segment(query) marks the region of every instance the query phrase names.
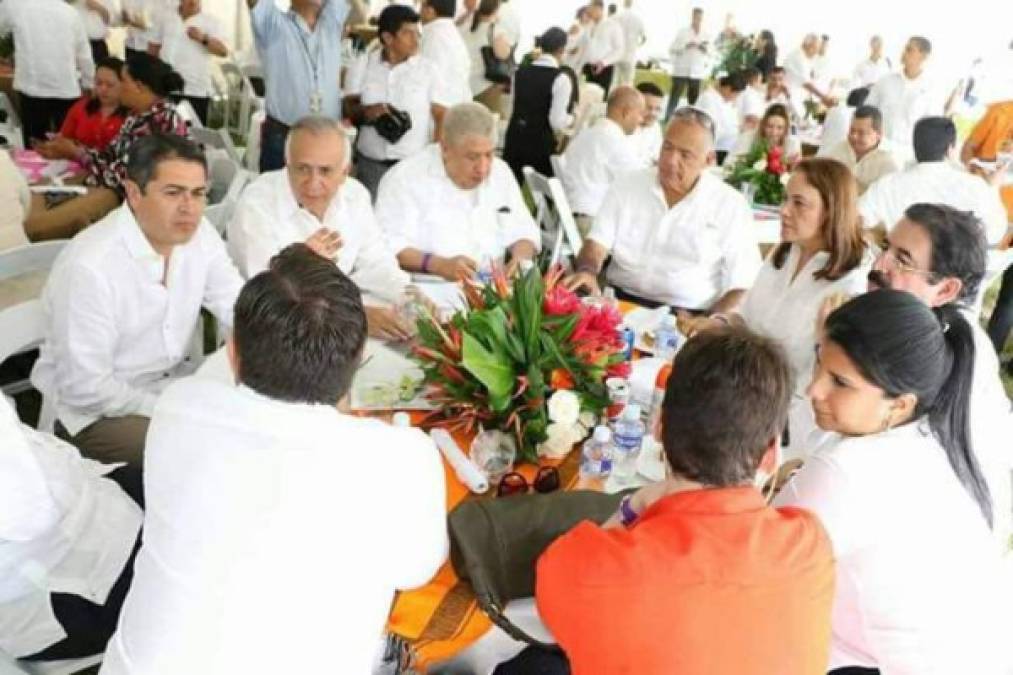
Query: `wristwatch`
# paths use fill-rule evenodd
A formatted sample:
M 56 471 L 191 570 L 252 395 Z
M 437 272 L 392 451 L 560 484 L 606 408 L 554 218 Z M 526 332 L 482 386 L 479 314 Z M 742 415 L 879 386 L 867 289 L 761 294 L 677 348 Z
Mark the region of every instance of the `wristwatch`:
M 624 527 L 628 528 L 635 523 L 639 516 L 633 508 L 631 504 L 632 498 L 632 494 L 628 494 L 621 499 L 619 506 L 619 518 L 620 522 Z

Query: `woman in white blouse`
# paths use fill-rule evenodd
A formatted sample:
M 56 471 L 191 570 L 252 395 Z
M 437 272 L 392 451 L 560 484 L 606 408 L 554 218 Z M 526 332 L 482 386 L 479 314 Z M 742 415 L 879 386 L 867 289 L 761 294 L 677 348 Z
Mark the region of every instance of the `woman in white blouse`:
M 808 390 L 819 427 L 832 433 L 776 498 L 777 506 L 800 506 L 818 514 L 832 542 L 838 565 L 832 618 L 830 673 L 880 673 L 892 675 L 996 674 L 1009 672 L 1009 587 L 990 533 L 993 502 L 969 442 L 968 413 L 975 345 L 971 327 L 953 304 L 932 309 L 910 293 L 879 289 L 849 301 L 830 315 L 817 351 L 817 364 Z
M 506 91 L 504 85 L 486 79 L 485 63 L 482 53 L 484 47 L 491 47 L 494 55 L 499 59 L 505 59 L 510 56 L 511 48 L 504 31 L 500 29 L 496 20 L 501 0 L 481 0 L 472 20 L 462 32 L 471 60 L 471 72 L 469 81 L 474 99 L 488 108 L 494 113 L 501 114 L 501 98 Z
M 759 124 L 757 129 L 745 131 L 739 135 L 735 145 L 724 161 L 724 166 L 733 166 L 740 158 L 749 154 L 759 142 L 765 142 L 768 148 L 780 147 L 782 151 L 782 161 L 790 167 L 801 155 L 801 142 L 791 131 L 791 124 L 789 111 L 783 104 L 775 103 L 767 108 Z
M 741 323 L 753 330 L 779 341 L 786 351 L 796 379 L 796 393 L 789 412 L 789 442 L 784 454 L 789 458 L 803 458 L 811 447 L 806 443 L 815 427 L 810 406 L 804 396 L 804 390 L 812 370 L 816 320 L 825 299 L 840 294 L 851 295 L 864 292 L 873 258 L 870 248 L 864 240 L 857 210 L 857 185 L 848 168 L 835 160 L 809 159 L 799 163 L 791 175 L 781 209 L 781 243 L 771 252 L 737 312 L 683 323 L 689 333 L 721 323 Z

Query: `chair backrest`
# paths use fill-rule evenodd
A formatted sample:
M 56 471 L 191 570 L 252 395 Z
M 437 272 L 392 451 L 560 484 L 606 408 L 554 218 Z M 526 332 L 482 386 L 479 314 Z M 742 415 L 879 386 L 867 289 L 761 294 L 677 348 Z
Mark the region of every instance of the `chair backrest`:
M 44 339 L 46 324 L 42 303 L 39 299 L 34 299 L 0 310 L 0 363 L 14 355 L 38 347 Z
M 24 245 L 0 252 L 0 281 L 32 272 L 45 271 L 50 269 L 58 256 L 70 240 L 62 239 Z
M 175 110 L 189 126 L 191 129 L 203 127 L 204 126 L 195 110 L 189 101 L 185 99 L 181 99 L 175 103 Z
M 207 150 L 209 148 L 219 149 L 225 152 L 229 158 L 239 164 L 241 160 L 238 151 L 235 146 L 226 130 L 222 129 L 210 129 L 203 127 L 190 127 L 190 134 L 193 140 Z
M 209 188 L 208 203 L 216 204 L 224 200 L 237 177 L 244 171 L 239 163 L 226 155 L 220 155 L 211 161 L 209 173 Z
M 224 201 L 207 207 L 204 212 L 204 216 L 224 240 L 227 235 L 227 226 L 234 210 L 235 204 L 228 201 Z
M 552 240 L 553 251 L 550 263 L 554 264 L 561 261 L 564 255 L 569 257 L 579 254 L 583 241 L 559 178 L 548 178 L 529 167 L 523 167 L 525 179 L 536 205 L 536 215 L 545 232 Z

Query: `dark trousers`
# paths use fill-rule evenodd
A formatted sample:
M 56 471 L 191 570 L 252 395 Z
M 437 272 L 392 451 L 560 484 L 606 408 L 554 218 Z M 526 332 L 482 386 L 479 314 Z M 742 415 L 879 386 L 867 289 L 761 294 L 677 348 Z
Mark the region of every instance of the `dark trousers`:
M 1013 265 L 1010 265 L 1004 272 L 997 301 L 987 328 L 988 334 L 997 352 L 1001 355 L 1006 341 L 1013 326 Z
M 129 60 L 133 57 L 137 55 L 143 54 L 147 54 L 147 52 L 143 50 L 136 50 L 125 46 L 125 60 Z
M 90 40 L 89 42 L 94 62 L 97 64 L 101 60 L 106 59 L 109 55 L 109 51 L 107 43 L 105 39 L 99 40 Z
M 33 655 L 23 658 L 32 661 L 48 661 L 89 657 L 103 652 L 117 625 L 120 612 L 132 579 L 134 562 L 141 540 L 139 534 L 134 548 L 122 572 L 110 591 L 104 605 L 99 605 L 76 595 L 64 593 L 53 593 L 50 598 L 54 614 L 66 633 L 66 638 Z M 115 482 L 136 502 L 143 508 L 141 470 L 124 465 L 106 476 Z
M 695 105 L 700 92 L 701 80 L 684 77 L 672 77 L 672 90 L 670 95 L 666 112 L 665 119 L 668 119 L 677 108 L 684 93 L 687 93 L 687 100 L 689 105 Z
M 588 81 L 596 84 L 602 87 L 606 97 L 608 96 L 613 78 L 614 72 L 614 66 L 608 66 L 604 68 L 596 74 L 592 65 L 585 65 L 582 71 Z
M 192 106 L 198 117 L 202 125 L 207 126 L 207 121 L 210 98 L 206 97 L 201 97 L 183 96 L 181 98 L 187 101 Z
M 628 302 L 650 309 L 654 309 L 665 304 L 665 303 L 635 295 L 624 290 L 618 287 L 613 287 L 616 295 L 617 300 Z M 704 316 L 708 314 L 707 310 L 693 309 L 680 307 L 670 306 L 670 310 L 672 314 L 682 311 L 687 312 L 694 316 Z
M 853 666 L 854 667 L 846 667 L 833 670 L 827 675 L 879 675 L 880 671 L 878 669 Z
M 501 664 L 494 670 L 493 675 L 569 675 L 571 671 L 569 663 L 564 653 L 550 651 L 535 647 L 527 647 L 512 659 Z
M 284 154 L 285 144 L 289 130 L 288 126 L 268 116 L 262 126 L 261 135 L 261 148 L 259 162 L 260 173 L 282 169 L 285 165 L 285 159 Z
M 69 110 L 78 99 L 39 98 L 30 96 L 19 92 L 21 108 L 23 138 L 24 146 L 30 148 L 32 139 L 45 140 L 47 132 L 58 132 Z

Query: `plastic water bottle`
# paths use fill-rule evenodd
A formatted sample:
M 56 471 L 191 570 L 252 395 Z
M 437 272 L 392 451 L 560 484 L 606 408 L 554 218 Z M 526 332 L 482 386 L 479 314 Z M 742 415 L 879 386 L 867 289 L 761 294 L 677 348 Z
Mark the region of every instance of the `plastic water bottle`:
M 484 284 L 488 284 L 492 281 L 493 271 L 493 259 L 487 255 L 482 255 L 476 274 L 478 281 Z
M 612 457 L 613 453 L 612 440 L 612 432 L 607 426 L 599 425 L 595 429 L 591 438 L 585 441 L 582 450 L 582 458 L 580 468 L 581 477 L 598 478 L 608 477 L 612 469 Z
M 667 362 L 672 361 L 680 345 L 680 335 L 677 328 L 676 319 L 672 314 L 666 314 L 656 331 L 655 348 L 655 355 Z
M 631 402 L 623 409 L 623 413 L 614 424 L 613 441 L 614 450 L 612 472 L 615 477 L 621 479 L 628 479 L 635 476 L 638 459 L 646 429 L 640 418 L 641 414 L 640 405 Z

